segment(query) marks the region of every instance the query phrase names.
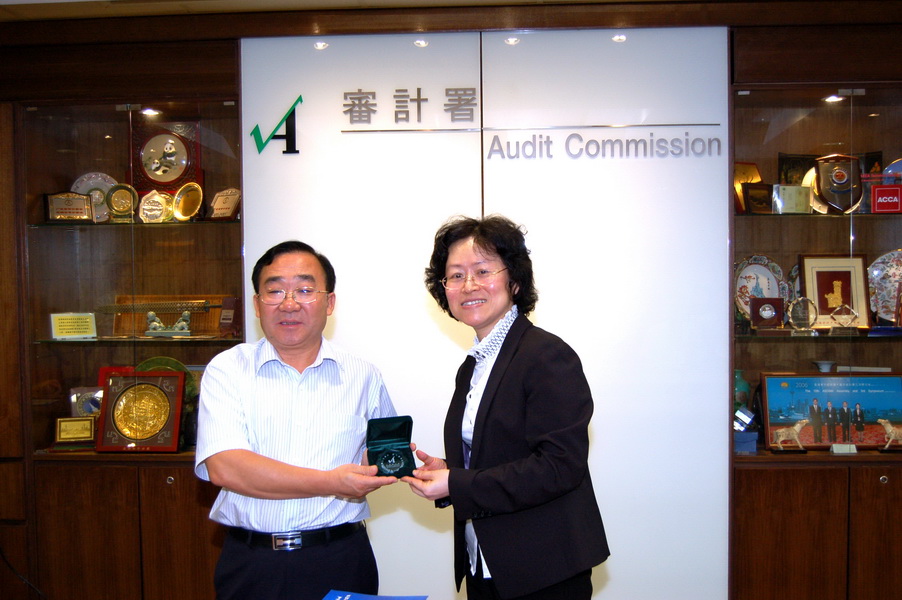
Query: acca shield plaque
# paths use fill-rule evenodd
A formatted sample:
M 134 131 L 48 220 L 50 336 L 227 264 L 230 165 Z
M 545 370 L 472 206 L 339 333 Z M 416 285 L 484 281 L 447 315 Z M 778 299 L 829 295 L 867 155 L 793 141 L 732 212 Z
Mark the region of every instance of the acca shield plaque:
M 838 154 L 834 154 L 818 158 L 816 162 L 814 184 L 814 192 L 819 200 L 826 204 L 829 212 L 838 213 L 850 213 L 857 209 L 862 197 L 861 169 L 858 157 Z
M 367 456 L 369 464 L 378 466 L 378 476 L 393 476 L 399 478 L 412 475 L 414 467 L 414 459 L 410 447 L 412 432 L 412 418 L 408 416 L 369 419 L 367 429 Z

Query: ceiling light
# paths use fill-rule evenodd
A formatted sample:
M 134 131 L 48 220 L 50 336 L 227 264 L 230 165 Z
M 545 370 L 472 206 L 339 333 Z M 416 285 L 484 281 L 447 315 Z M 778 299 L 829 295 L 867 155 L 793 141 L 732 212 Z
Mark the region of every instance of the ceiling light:
M 422 39 L 418 39 L 413 42 L 415 46 L 420 47 L 418 48 L 423 48 L 427 47 L 430 43 L 426 40 Z
M 831 95 L 821 99 L 825 102 L 831 103 L 840 102 L 846 99 L 844 98 L 846 97 L 835 95 Z
M 322 50 L 326 49 L 329 45 L 328 43 L 321 41 L 319 41 L 314 43 L 314 48 L 317 50 Z
M 516 45 L 520 42 L 520 38 L 514 37 L 509 37 L 504 40 L 504 43 L 510 46 L 514 46 Z
M 625 35 L 621 34 L 617 34 L 612 37 L 612 41 L 619 43 L 625 42 L 627 38 L 626 37 Z

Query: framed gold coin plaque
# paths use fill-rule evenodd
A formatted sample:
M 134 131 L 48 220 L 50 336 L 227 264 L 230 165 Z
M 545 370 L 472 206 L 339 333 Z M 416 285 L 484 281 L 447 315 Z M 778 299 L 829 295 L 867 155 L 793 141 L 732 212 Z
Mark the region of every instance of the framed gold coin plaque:
M 99 451 L 144 452 L 174 452 L 178 450 L 179 430 L 184 388 L 184 373 L 171 371 L 149 371 L 120 376 L 113 376 L 108 379 L 104 389 L 104 401 L 101 408 L 98 426 L 99 432 L 95 449 Z

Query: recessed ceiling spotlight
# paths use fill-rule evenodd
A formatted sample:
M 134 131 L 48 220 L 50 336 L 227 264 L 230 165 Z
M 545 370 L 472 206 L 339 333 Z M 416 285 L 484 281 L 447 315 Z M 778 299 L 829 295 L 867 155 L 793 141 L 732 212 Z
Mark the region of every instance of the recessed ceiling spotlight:
M 837 95 L 831 95 L 821 99 L 825 102 L 832 103 L 840 102 L 846 99 L 845 97 Z
M 625 35 L 621 34 L 617 34 L 612 37 L 612 41 L 619 43 L 625 42 L 627 38 L 626 37 Z
M 147 116 L 156 116 L 160 114 L 160 113 L 161 112 L 151 108 L 145 108 L 141 110 L 141 113 Z
M 319 41 L 314 43 L 314 48 L 317 50 L 323 50 L 327 48 L 328 48 L 329 44 L 327 42 Z
M 427 47 L 429 44 L 428 40 L 422 39 L 418 39 L 413 42 L 415 46 L 420 47 L 418 48 L 423 48 Z
M 520 42 L 520 38 L 516 37 L 509 37 L 504 40 L 504 43 L 510 46 L 514 46 L 518 44 Z

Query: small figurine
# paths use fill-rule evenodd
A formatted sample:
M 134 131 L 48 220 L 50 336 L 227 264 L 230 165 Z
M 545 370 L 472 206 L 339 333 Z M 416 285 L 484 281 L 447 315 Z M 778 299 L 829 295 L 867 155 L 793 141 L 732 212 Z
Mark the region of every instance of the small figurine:
M 173 330 L 182 331 L 188 331 L 190 328 L 190 311 L 183 311 L 180 319 L 176 321 L 172 328 Z
M 799 438 L 799 434 L 801 430 L 809 421 L 805 419 L 797 421 L 792 427 L 781 428 L 774 431 L 774 443 L 782 450 L 784 441 L 791 441 L 798 445 L 799 449 L 804 449 L 804 448 Z
M 894 440 L 901 444 L 902 444 L 902 427 L 894 427 L 892 423 L 885 419 L 877 419 L 877 422 L 882 425 L 885 431 L 885 439 L 887 442 L 884 450 L 888 449 Z
M 147 313 L 147 331 L 156 331 L 164 329 L 164 326 L 161 320 L 156 316 L 155 312 L 151 311 Z

